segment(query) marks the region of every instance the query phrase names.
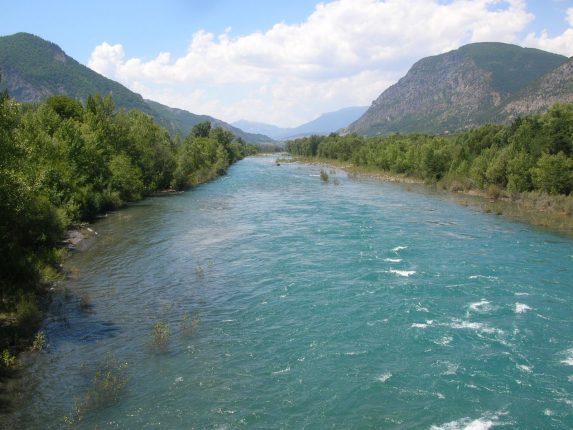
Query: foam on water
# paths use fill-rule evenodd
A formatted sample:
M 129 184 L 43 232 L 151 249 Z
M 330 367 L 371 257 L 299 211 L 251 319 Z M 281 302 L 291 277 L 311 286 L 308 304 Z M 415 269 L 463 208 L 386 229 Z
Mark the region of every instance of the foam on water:
M 481 418 L 476 420 L 472 420 L 469 418 L 464 418 L 464 419 L 456 421 L 451 422 L 443 425 L 430 427 L 433 430 L 487 430 L 493 427 L 497 423 L 488 418 Z
M 412 324 L 412 328 L 427 328 L 428 326 L 433 324 L 435 322 L 432 320 L 427 320 L 425 324 L 421 323 L 414 323 Z
M 565 352 L 565 354 L 569 356 L 564 360 L 561 361 L 561 363 L 573 366 L 573 349 L 571 349 Z
M 389 273 L 393 273 L 403 277 L 408 277 L 412 275 L 416 274 L 416 271 L 403 271 L 391 269 Z
M 516 303 L 515 306 L 515 312 L 518 313 L 524 313 L 528 310 L 529 310 L 533 309 L 527 305 L 519 303 Z
M 356 355 L 360 355 L 365 354 L 368 352 L 366 351 L 359 351 L 355 352 L 347 352 L 343 354 L 351 356 Z
M 407 249 L 407 246 L 398 246 L 391 250 L 394 252 L 397 252 L 401 250 Z
M 383 383 L 385 382 L 393 376 L 391 373 L 388 372 L 382 375 L 377 377 L 376 380 Z
M 483 312 L 487 312 L 491 309 L 490 302 L 484 299 L 483 299 L 479 302 L 473 303 L 469 305 L 469 310 L 474 311 Z
M 387 258 L 383 261 L 388 262 L 394 263 L 398 263 L 402 262 L 402 259 L 391 258 Z
M 478 331 L 478 330 L 482 330 L 484 326 L 482 323 L 463 321 L 464 322 L 459 323 L 455 322 L 451 324 L 451 327 L 455 329 L 468 329 Z
M 533 371 L 532 367 L 531 366 L 521 365 L 516 365 L 516 366 L 518 369 L 528 373 L 532 373 Z
M 433 340 L 434 343 L 441 346 L 446 346 L 450 344 L 454 339 L 453 337 L 449 336 L 444 336 L 438 340 Z

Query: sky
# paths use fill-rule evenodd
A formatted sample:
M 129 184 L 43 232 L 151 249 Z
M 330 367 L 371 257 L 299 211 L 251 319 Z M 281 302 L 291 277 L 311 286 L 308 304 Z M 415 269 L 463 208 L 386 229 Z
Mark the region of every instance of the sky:
M 60 46 L 68 55 L 99 73 L 124 85 L 146 98 L 174 107 L 232 122 L 242 119 L 285 127 L 296 127 L 329 112 L 352 106 L 368 106 L 387 88 L 403 77 L 415 62 L 427 56 L 440 54 L 473 42 L 505 42 L 561 54 L 569 57 L 573 56 L 573 0 L 333 0 L 319 2 L 315 0 L 134 0 L 88 2 L 73 0 L 0 0 L 0 37 L 23 31 L 35 34 Z

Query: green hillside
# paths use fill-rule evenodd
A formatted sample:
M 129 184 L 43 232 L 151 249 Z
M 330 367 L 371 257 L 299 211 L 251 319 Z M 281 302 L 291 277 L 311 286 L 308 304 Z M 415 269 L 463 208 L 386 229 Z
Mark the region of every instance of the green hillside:
M 492 73 L 490 86 L 496 91 L 514 94 L 541 76 L 558 67 L 568 59 L 564 56 L 532 48 L 525 48 L 515 45 L 500 43 L 485 42 L 471 44 L 460 48 L 460 52 L 473 59 L 477 67 Z
M 137 109 L 153 116 L 154 113 L 139 94 L 134 93 L 122 85 L 98 74 L 67 55 L 60 47 L 37 36 L 26 33 L 18 33 L 11 36 L 0 37 L 0 66 L 3 70 L 4 78 L 1 84 L 4 90 L 7 86 L 12 97 L 19 101 L 35 101 L 42 102 L 52 95 L 65 95 L 85 103 L 88 95 L 99 93 L 103 96 L 112 94 L 117 105 L 129 109 Z M 31 86 L 36 97 L 31 100 L 29 95 L 26 100 L 21 100 L 25 90 L 32 91 Z M 12 77 L 18 77 L 21 82 L 13 83 Z
M 191 127 L 199 122 L 210 121 L 214 127 L 220 126 L 242 138 L 248 143 L 260 143 L 273 142 L 266 136 L 248 134 L 219 120 L 203 115 L 196 115 L 179 109 L 175 109 L 153 102 L 146 103 L 142 97 L 120 84 L 101 75 L 78 62 L 67 54 L 57 45 L 29 33 L 18 33 L 13 35 L 0 37 L 0 66 L 3 75 L 0 90 L 8 89 L 10 95 L 18 102 L 43 102 L 53 95 L 64 95 L 85 103 L 89 95 L 100 94 L 104 96 L 112 94 L 117 107 L 123 108 L 127 110 L 136 109 L 152 116 L 157 124 L 167 129 L 173 138 L 177 133 L 184 137 L 191 131 Z

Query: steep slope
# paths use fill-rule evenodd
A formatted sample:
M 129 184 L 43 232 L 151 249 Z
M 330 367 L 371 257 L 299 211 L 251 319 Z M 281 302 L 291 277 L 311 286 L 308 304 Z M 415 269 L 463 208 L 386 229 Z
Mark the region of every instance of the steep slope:
M 156 112 L 157 112 L 179 130 L 182 136 L 186 136 L 191 130 L 194 125 L 202 122 L 209 121 L 213 127 L 222 127 L 225 131 L 230 131 L 237 136 L 249 143 L 257 144 L 274 142 L 272 138 L 262 134 L 247 133 L 240 129 L 222 121 L 206 115 L 197 115 L 182 109 L 174 108 L 169 107 L 160 103 L 145 99 L 145 102 Z
M 165 128 L 174 136 L 178 133 L 183 136 L 187 135 L 191 128 L 196 122 L 189 126 L 185 119 L 178 118 L 172 111 L 181 111 L 157 104 L 157 109 L 145 102 L 141 95 L 133 92 L 124 86 L 97 73 L 68 56 L 59 46 L 34 35 L 26 33 L 18 33 L 13 35 L 0 37 L 0 66 L 3 75 L 0 90 L 7 88 L 11 97 L 15 98 L 17 102 L 41 102 L 53 95 L 65 95 L 85 103 L 88 96 L 100 93 L 103 97 L 112 94 L 117 107 L 128 109 L 137 109 L 153 117 L 156 123 Z M 265 136 L 254 136 L 236 129 L 221 121 L 207 116 L 199 121 L 210 120 L 215 127 L 219 125 L 239 136 L 249 143 L 269 142 L 273 140 Z M 186 112 L 189 116 L 200 118 L 204 117 Z
M 464 46 L 456 50 L 443 54 L 425 58 L 417 62 L 402 79 L 382 93 L 361 118 L 342 131 L 342 133 L 356 132 L 368 136 L 396 132 L 407 133 L 411 132 L 440 133 L 472 127 L 484 123 L 489 112 L 536 79 L 558 67 L 566 61 L 566 57 L 535 49 L 526 48 L 500 43 L 477 43 Z
M 539 114 L 543 113 L 556 102 L 564 102 L 573 103 L 573 57 L 554 70 L 537 79 L 515 95 L 510 97 L 490 113 L 487 118 L 492 122 L 509 122 L 520 116 L 531 114 Z
M 152 111 L 145 103 L 140 95 L 132 92 L 122 85 L 98 74 L 67 55 L 59 46 L 28 33 L 18 33 L 11 36 L 0 37 L 0 64 L 3 74 L 2 84 L 17 101 L 36 102 L 44 101 L 52 95 L 64 95 L 85 102 L 89 94 L 94 94 L 98 92 L 103 95 L 112 94 L 117 105 L 129 109 L 135 108 L 151 115 Z
M 359 118 L 369 107 L 349 107 L 333 112 L 323 113 L 320 117 L 316 119 L 297 127 L 291 128 L 283 128 L 268 124 L 243 120 L 237 121 L 231 124 L 251 133 L 261 133 L 278 140 L 285 139 L 292 139 L 307 136 L 313 134 L 328 134 L 347 126 Z

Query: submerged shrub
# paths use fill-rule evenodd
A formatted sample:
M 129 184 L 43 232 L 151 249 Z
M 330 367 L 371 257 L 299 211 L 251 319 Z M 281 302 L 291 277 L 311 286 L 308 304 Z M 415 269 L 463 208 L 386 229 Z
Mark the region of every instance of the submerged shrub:
M 205 273 L 205 269 L 200 265 L 198 265 L 194 270 L 197 275 L 199 276 L 203 276 Z
M 329 180 L 329 176 L 327 172 L 325 170 L 321 169 L 320 174 L 320 180 L 323 182 L 328 182 Z
M 80 298 L 80 308 L 85 309 L 91 307 L 92 299 L 92 297 L 90 293 L 88 292 L 83 292 Z
M 183 335 L 187 335 L 193 332 L 193 331 L 199 324 L 201 320 L 199 318 L 200 315 L 201 314 L 197 313 L 190 319 L 188 314 L 185 315 L 181 324 L 180 323 L 181 332 Z
M 68 415 L 63 417 L 62 421 L 72 428 L 76 428 L 77 424 L 83 420 L 85 413 L 91 409 L 107 405 L 117 398 L 119 393 L 127 384 L 131 378 L 127 373 L 127 363 L 121 363 L 108 351 L 106 356 L 102 359 L 98 370 L 95 374 L 92 388 L 88 389 L 86 396 L 82 399 L 76 399 L 72 412 Z
M 33 344 L 31 348 L 32 351 L 41 351 L 45 346 L 45 336 L 43 332 L 39 332 L 36 336 L 34 340 Z
M 148 335 L 148 345 L 152 351 L 163 351 L 167 349 L 169 343 L 170 337 L 170 324 L 160 321 L 155 324 L 153 333 Z

